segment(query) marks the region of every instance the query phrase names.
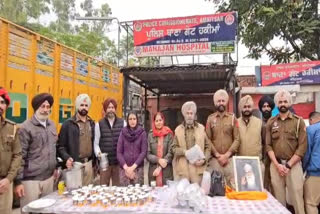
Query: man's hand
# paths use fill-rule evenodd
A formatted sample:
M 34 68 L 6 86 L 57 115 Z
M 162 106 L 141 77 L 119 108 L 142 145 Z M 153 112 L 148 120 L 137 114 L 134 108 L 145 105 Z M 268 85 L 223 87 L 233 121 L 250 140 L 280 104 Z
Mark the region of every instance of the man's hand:
M 288 168 L 285 166 L 283 166 L 284 168 L 285 175 L 283 176 L 287 176 L 290 170 L 290 168 Z
M 195 165 L 199 167 L 203 165 L 205 162 L 205 160 L 203 159 L 199 160 L 198 159 L 195 163 Z
M 283 165 L 278 163 L 276 166 L 277 169 L 280 176 L 286 176 L 287 172 L 288 174 L 288 169 Z
M 10 184 L 10 183 L 9 179 L 5 178 L 1 180 L 0 181 L 0 194 L 2 194 L 6 192 L 6 190 L 7 192 Z
M 15 191 L 16 195 L 20 198 L 26 195 L 25 194 L 25 193 L 23 184 L 19 184 L 21 185 L 16 186 Z
M 60 178 L 61 172 L 57 169 L 55 169 L 53 175 L 54 181 L 56 181 Z
M 155 177 L 157 177 L 160 173 L 162 169 L 161 167 L 158 167 L 154 170 L 153 175 Z
M 217 153 L 214 154 L 214 155 L 218 160 L 221 156 L 221 154 L 217 152 Z
M 223 167 L 228 164 L 229 160 L 229 158 L 225 153 L 224 155 L 220 155 L 220 157 L 218 159 L 219 164 Z
M 167 160 L 165 159 L 159 159 L 158 162 L 162 168 L 165 168 L 167 165 Z
M 67 160 L 66 165 L 66 167 L 69 169 L 71 169 L 73 165 L 73 159 L 71 157 Z

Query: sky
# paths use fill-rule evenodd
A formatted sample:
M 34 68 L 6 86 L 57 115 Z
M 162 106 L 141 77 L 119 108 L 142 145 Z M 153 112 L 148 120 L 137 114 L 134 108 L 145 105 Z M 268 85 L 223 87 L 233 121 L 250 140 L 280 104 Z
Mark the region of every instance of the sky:
M 124 21 L 128 21 L 149 19 L 164 18 L 179 17 L 196 15 L 215 14 L 213 3 L 203 0 L 94 0 L 94 7 L 98 7 L 104 3 L 108 3 L 112 11 L 112 17 L 117 17 L 120 22 Z M 268 57 L 264 55 L 260 60 L 255 60 L 244 58 L 248 54 L 248 50 L 243 44 L 239 44 L 237 73 L 241 75 L 254 74 L 255 66 L 270 64 Z M 117 22 L 113 20 L 113 24 L 110 27 L 110 32 L 105 34 L 109 37 L 117 42 Z M 192 57 L 179 57 L 179 63 L 192 63 Z M 214 60 L 217 56 L 210 57 L 206 56 L 199 56 L 200 62 L 206 62 L 210 60 Z M 76 0 L 78 5 L 84 0 Z M 197 63 L 198 57 L 194 57 Z M 234 61 L 236 55 L 234 55 Z

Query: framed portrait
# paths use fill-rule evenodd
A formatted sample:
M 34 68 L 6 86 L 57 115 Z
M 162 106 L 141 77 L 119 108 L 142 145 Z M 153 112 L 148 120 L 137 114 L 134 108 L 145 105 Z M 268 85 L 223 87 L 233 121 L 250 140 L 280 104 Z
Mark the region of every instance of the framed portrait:
M 260 161 L 259 157 L 245 156 L 233 156 L 233 162 L 235 181 L 236 187 L 236 191 L 263 191 L 263 184 L 261 168 Z

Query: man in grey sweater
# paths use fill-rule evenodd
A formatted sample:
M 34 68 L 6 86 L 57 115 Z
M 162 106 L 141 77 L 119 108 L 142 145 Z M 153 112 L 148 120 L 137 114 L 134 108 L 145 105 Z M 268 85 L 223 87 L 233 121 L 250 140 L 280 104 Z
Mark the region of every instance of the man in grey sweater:
M 17 186 L 15 190 L 16 194 L 21 198 L 20 203 L 21 209 L 30 202 L 53 192 L 54 178 L 54 174 L 56 167 L 56 143 L 58 139 L 55 124 L 50 120 L 48 118 L 51 112 L 51 108 L 53 103 L 53 97 L 47 93 L 42 93 L 35 96 L 32 100 L 32 106 L 35 112 L 32 118 L 24 122 L 21 126 L 18 133 L 20 142 L 22 147 L 22 166 L 15 181 Z

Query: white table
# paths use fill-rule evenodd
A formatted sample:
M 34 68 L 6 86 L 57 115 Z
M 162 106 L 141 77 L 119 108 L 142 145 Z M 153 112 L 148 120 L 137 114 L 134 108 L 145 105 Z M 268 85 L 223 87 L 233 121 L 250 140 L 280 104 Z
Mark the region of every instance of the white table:
M 160 200 L 156 200 L 155 202 L 148 203 L 144 206 L 132 207 L 112 207 L 104 208 L 100 206 L 93 207 L 89 206 L 78 207 L 73 205 L 71 197 L 67 198 L 60 196 L 55 192 L 43 198 L 48 198 L 57 199 L 56 203 L 52 206 L 40 210 L 36 210 L 30 209 L 27 205 L 23 209 L 24 212 L 42 213 L 69 213 L 67 214 L 76 213 L 74 214 L 87 213 L 89 214 L 94 213 L 139 213 L 170 214 L 181 213 L 186 214 L 195 213 L 189 208 L 173 208 L 164 202 Z M 261 201 L 237 200 L 230 200 L 225 197 L 208 197 L 208 205 L 202 213 L 227 214 L 290 214 L 290 212 L 284 207 L 268 192 L 268 199 Z

